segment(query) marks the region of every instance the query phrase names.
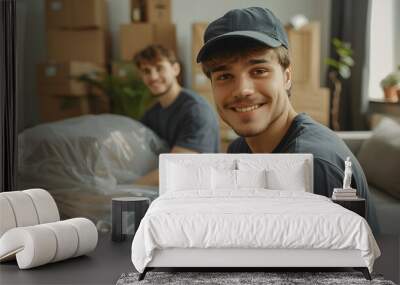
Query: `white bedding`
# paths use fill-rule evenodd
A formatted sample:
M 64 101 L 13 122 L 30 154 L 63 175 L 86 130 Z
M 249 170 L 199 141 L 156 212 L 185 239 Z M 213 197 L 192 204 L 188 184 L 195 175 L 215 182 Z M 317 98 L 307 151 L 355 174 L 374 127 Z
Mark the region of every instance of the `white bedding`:
M 279 249 L 283 248 L 296 249 L 356 249 L 360 251 L 366 265 L 372 273 L 373 262 L 381 254 L 368 225 L 364 218 L 332 202 L 327 198 L 322 196 L 304 192 L 257 189 L 247 189 L 240 191 L 222 191 L 219 197 L 203 195 L 199 196 L 196 190 L 191 191 L 167 193 L 156 199 L 151 205 L 140 225 L 132 243 L 132 261 L 136 269 L 141 273 L 152 258 L 155 249 L 175 248 L 268 248 Z

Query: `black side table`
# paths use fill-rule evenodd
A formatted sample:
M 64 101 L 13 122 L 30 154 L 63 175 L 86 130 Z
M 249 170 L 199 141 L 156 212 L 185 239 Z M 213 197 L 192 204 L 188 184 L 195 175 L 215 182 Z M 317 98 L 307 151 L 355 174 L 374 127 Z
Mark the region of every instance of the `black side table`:
M 121 197 L 117 198 L 112 198 L 112 241 L 122 241 L 129 237 L 133 237 L 136 231 L 150 204 L 150 198 L 144 197 Z
M 364 198 L 360 198 L 356 197 L 358 198 L 346 199 L 335 199 L 331 198 L 331 199 L 333 202 L 338 204 L 345 208 L 350 210 L 358 214 L 364 218 L 366 218 L 366 201 Z

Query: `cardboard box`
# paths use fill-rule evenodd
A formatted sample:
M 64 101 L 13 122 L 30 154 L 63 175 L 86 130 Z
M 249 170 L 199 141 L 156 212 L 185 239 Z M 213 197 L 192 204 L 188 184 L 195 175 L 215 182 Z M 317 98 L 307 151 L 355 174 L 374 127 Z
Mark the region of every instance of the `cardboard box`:
M 47 29 L 59 29 L 64 28 L 71 29 L 94 28 L 100 28 L 105 29 L 107 28 L 106 9 L 106 2 L 103 0 L 45 0 L 46 20 L 46 25 Z
M 130 0 L 131 22 L 163 23 L 171 23 L 171 0 Z
M 203 38 L 205 30 L 209 23 L 202 22 L 200 23 L 194 23 L 192 26 L 192 84 L 192 88 L 198 90 L 206 91 L 211 92 L 211 83 L 207 76 L 203 72 L 200 64 L 196 62 L 197 55 L 199 51 L 203 45 Z
M 330 107 L 330 90 L 327 88 L 313 88 L 301 86 L 295 86 L 291 91 L 291 95 L 290 99 L 292 104 L 296 112 L 304 112 L 311 116 L 316 121 L 329 127 Z
M 131 22 L 145 22 L 146 15 L 145 14 L 145 1 L 141 0 L 130 0 Z
M 39 111 L 42 121 L 46 122 L 50 122 L 69 118 L 83 115 L 109 113 L 110 111 L 110 98 L 104 94 L 93 96 L 81 95 L 83 96 L 56 96 L 50 95 L 47 91 L 39 89 L 39 94 L 38 98 L 39 102 Z
M 74 97 L 68 96 L 46 96 L 46 92 L 40 92 L 39 101 L 39 110 L 42 121 L 46 122 L 50 122 L 83 115 L 90 113 L 90 108 L 88 98 L 87 96 L 78 96 Z
M 103 93 L 98 93 L 94 96 L 90 96 L 88 97 L 89 103 L 89 107 L 90 113 L 95 114 L 110 113 L 111 107 L 110 101 L 110 97 Z
M 50 61 L 77 61 L 92 62 L 103 66 L 106 64 L 108 57 L 107 41 L 106 32 L 98 29 L 86 30 L 55 30 L 48 30 L 47 37 L 47 59 Z
M 192 24 L 192 62 L 196 62 L 197 55 L 199 51 L 203 45 L 204 39 L 203 41 L 204 33 L 209 23 L 205 22 L 197 22 Z
M 136 53 L 151 44 L 160 44 L 176 52 L 176 32 L 175 25 L 171 24 L 166 24 L 158 25 L 160 24 L 138 23 L 133 23 L 131 24 L 121 25 L 120 32 L 120 42 L 121 60 L 130 61 Z
M 64 95 L 73 96 L 79 96 L 88 94 L 88 89 L 87 85 L 73 78 L 83 74 L 90 74 L 94 76 L 98 73 L 105 72 L 104 68 L 94 64 L 85 62 L 73 62 L 42 63 L 37 65 L 37 81 L 40 89 L 45 91 L 50 96 Z
M 72 18 L 71 14 L 72 4 L 71 6 L 72 1 L 68 0 L 45 0 L 45 6 L 46 28 L 61 28 L 70 27 Z
M 149 23 L 167 23 L 165 24 L 171 23 L 171 0 L 144 0 L 145 4 L 144 6 L 145 10 L 145 14 L 144 21 L 148 22 Z
M 316 22 L 312 22 L 297 30 L 286 26 L 286 30 L 288 35 L 292 69 L 292 80 L 295 84 L 300 85 L 308 86 L 316 88 L 320 87 L 320 59 L 321 55 L 320 48 L 320 25 Z

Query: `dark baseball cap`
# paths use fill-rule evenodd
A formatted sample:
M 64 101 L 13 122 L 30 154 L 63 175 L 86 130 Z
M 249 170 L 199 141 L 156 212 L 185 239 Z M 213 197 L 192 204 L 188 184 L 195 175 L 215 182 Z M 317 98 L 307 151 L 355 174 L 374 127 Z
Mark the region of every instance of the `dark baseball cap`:
M 276 47 L 283 46 L 288 49 L 288 40 L 287 35 L 283 26 L 277 17 L 267 8 L 255 7 L 250 7 L 250 8 L 230 10 L 223 16 L 210 23 L 207 28 L 204 35 L 204 44 L 197 56 L 197 63 L 203 61 L 212 46 L 219 42 L 229 38 L 246 38 L 255 40 L 264 44 L 270 47 Z

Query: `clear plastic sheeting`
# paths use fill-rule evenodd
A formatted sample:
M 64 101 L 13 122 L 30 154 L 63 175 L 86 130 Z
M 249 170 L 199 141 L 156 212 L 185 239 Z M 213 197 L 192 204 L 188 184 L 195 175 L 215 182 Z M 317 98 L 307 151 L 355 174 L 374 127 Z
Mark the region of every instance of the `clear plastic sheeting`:
M 50 191 L 84 192 L 112 195 L 119 191 L 118 184 L 133 184 L 136 179 L 158 167 L 158 154 L 168 151 L 167 144 L 163 141 L 153 132 L 139 122 L 123 116 L 108 114 L 101 115 L 88 115 L 52 123 L 42 124 L 26 130 L 19 135 L 19 151 L 18 176 L 19 188 L 41 187 Z
M 64 219 L 67 219 L 77 217 L 86 217 L 98 224 L 98 229 L 103 231 L 111 227 L 111 212 L 112 198 L 117 197 L 125 197 L 129 196 L 142 197 L 148 197 L 151 201 L 158 197 L 158 187 L 127 184 L 129 185 L 119 185 L 118 184 L 113 194 L 104 194 L 92 192 L 78 191 L 71 191 L 65 190 L 55 191 L 51 193 L 56 201 L 60 212 L 60 216 Z

